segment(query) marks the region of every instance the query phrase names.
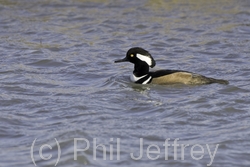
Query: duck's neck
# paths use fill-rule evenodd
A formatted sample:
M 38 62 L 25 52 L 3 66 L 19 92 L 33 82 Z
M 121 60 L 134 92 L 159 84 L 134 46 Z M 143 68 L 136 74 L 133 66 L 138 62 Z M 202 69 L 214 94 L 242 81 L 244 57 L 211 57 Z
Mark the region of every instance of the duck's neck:
M 145 75 L 149 73 L 149 67 L 147 63 L 145 62 L 139 62 L 141 63 L 137 63 L 134 65 L 134 69 L 133 73 L 136 77 L 140 77 Z

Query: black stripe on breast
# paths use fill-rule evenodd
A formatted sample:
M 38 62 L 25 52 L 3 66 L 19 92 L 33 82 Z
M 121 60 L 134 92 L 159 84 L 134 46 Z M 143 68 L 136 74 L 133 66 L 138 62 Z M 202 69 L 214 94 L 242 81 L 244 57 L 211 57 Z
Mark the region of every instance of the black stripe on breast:
M 152 76 L 148 75 L 144 77 L 135 82 L 136 83 L 141 84 L 145 81 L 149 79 L 149 78 Z M 146 84 L 150 83 L 152 79 L 152 78 L 146 83 L 144 84 Z

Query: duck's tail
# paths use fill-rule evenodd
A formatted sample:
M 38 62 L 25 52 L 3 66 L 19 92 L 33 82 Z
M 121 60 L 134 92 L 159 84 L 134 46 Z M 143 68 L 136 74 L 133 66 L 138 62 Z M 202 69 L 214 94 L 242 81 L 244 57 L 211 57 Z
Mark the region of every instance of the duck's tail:
M 208 77 L 206 77 L 202 75 L 193 74 L 192 77 L 192 79 L 190 83 L 193 84 L 210 84 L 215 83 L 224 84 L 226 85 L 230 83 L 226 80 L 220 79 L 218 79 Z
M 212 83 L 216 83 L 228 85 L 229 83 L 229 81 L 221 79 L 208 78 L 211 84 Z

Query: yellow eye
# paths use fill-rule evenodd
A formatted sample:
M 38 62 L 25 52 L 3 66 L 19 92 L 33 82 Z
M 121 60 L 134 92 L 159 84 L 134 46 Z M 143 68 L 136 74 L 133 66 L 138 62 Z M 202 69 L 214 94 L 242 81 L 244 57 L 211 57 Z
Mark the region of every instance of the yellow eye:
M 134 57 L 134 55 L 132 54 L 129 56 Z

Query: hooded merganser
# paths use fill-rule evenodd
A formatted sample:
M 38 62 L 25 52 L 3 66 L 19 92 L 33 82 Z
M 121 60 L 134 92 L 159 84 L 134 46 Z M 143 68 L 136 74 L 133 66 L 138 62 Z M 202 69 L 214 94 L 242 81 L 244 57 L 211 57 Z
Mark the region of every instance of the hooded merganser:
M 134 64 L 134 69 L 133 73 L 130 78 L 133 82 L 141 84 L 150 84 L 148 83 L 157 84 L 174 84 L 178 83 L 187 84 L 209 84 L 213 83 L 228 84 L 229 82 L 225 80 L 206 77 L 202 75 L 197 74 L 186 71 L 176 70 L 162 70 L 151 72 L 149 71 L 149 67 L 153 68 L 156 64 L 155 61 L 149 52 L 142 48 L 138 47 L 134 47 L 134 48 L 129 49 L 127 53 L 125 58 L 120 60 L 116 60 L 115 63 L 122 62 L 130 62 Z

